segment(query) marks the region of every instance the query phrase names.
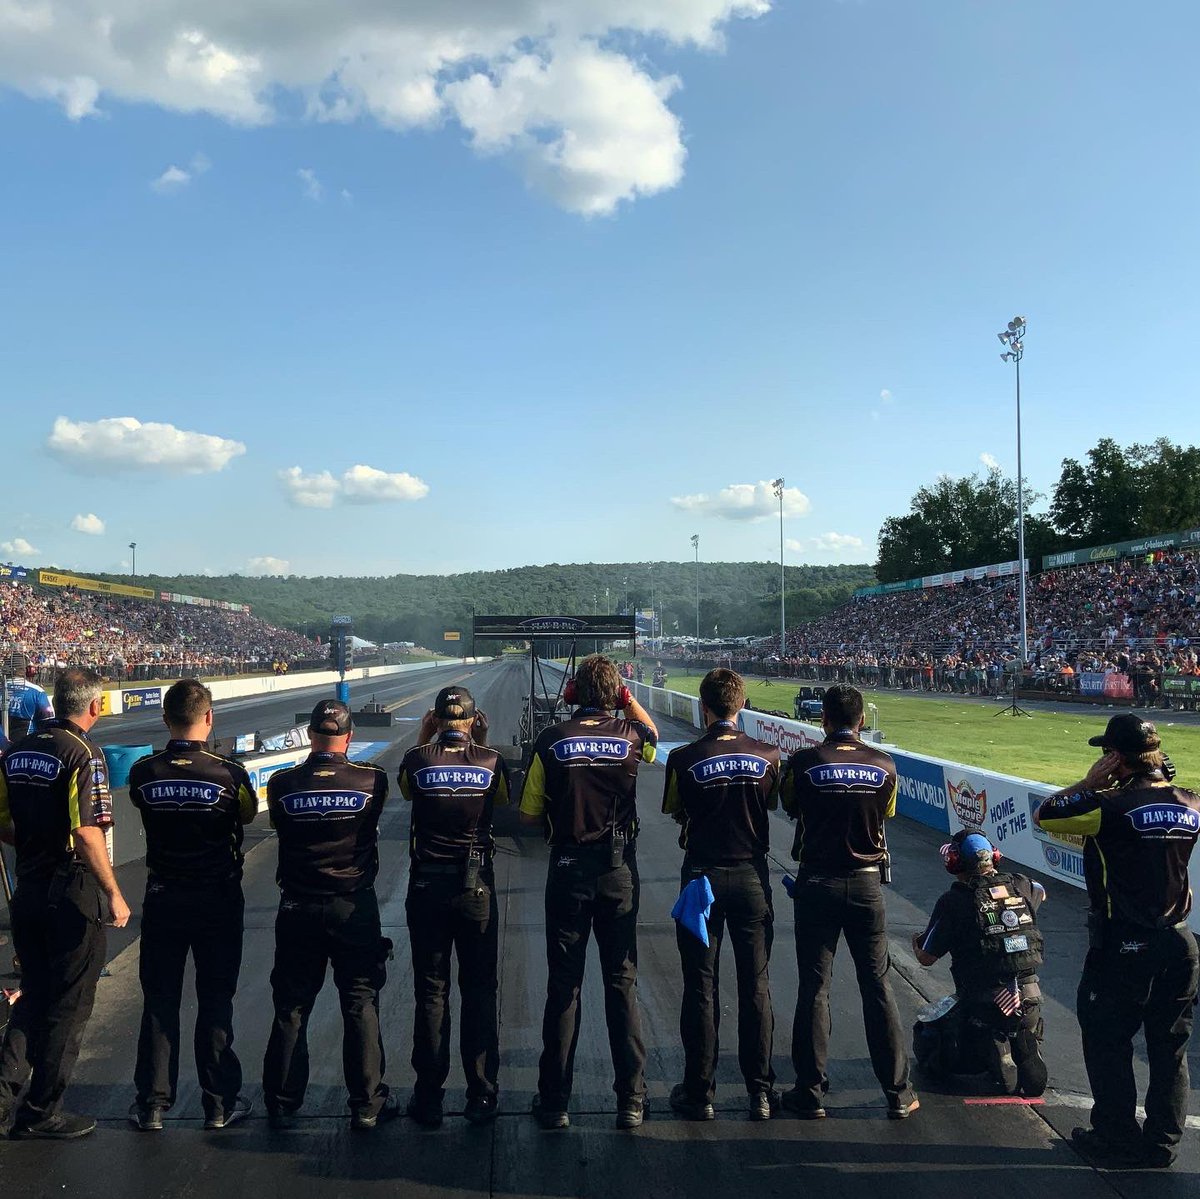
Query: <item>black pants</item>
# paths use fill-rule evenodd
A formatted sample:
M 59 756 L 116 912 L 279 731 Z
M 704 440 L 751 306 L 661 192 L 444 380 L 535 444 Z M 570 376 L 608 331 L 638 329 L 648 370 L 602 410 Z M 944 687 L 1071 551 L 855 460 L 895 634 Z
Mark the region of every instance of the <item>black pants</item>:
M 473 921 L 450 905 L 462 892 L 462 877 L 457 874 L 424 874 L 418 869 L 411 875 L 406 907 L 413 966 L 415 1000 L 412 1063 L 416 1076 L 415 1092 L 419 1099 L 440 1102 L 449 1072 L 451 1019 L 449 1000 L 452 952 L 457 955 L 460 1002 L 459 1044 L 469 1097 L 496 1095 L 499 1056 L 497 1002 L 498 913 L 493 878 L 489 870 L 481 872 L 481 882 L 491 890 L 487 922 Z
M 386 961 L 391 943 L 382 938 L 377 900 L 373 888 L 347 895 L 321 898 L 283 897 L 276 923 L 276 952 L 271 978 L 275 1014 L 263 1066 L 264 1099 L 269 1112 L 291 1113 L 302 1106 L 309 1078 L 307 1026 L 314 1003 L 324 983 L 327 966 L 331 964 L 343 1019 L 343 1068 L 351 1111 L 377 1115 L 389 1091 L 382 1081 L 385 1062 L 378 1010 L 379 993 L 386 980 Z
M 1111 1141 L 1131 1146 L 1172 1147 L 1182 1138 L 1189 1090 L 1187 1048 L 1192 1028 L 1198 981 L 1198 957 L 1195 936 L 1185 927 L 1155 931 L 1109 925 L 1102 948 L 1088 950 L 1077 999 L 1085 1063 L 1093 1095 L 1092 1128 Z M 1145 1097 L 1146 1119 L 1140 1131 L 1135 1114 L 1137 1092 L 1133 1068 L 1133 1039 L 1139 1028 L 1144 1029 L 1150 1080 Z
M 193 1041 L 194 1053 L 206 1118 L 221 1118 L 238 1096 L 242 1085 L 242 1068 L 233 1048 L 233 1005 L 242 957 L 244 902 L 239 879 L 205 885 L 169 883 L 151 879 L 147 886 L 142 916 L 139 972 L 144 1002 L 134 1077 L 139 1105 L 170 1108 L 176 1100 L 181 1036 L 180 1013 L 185 965 L 190 950 L 194 961 L 197 1010 Z
M 908 1063 L 898 1012 L 888 977 L 891 968 L 880 879 L 877 871 L 858 872 L 845 876 L 822 876 L 800 870 L 794 892 L 795 934 L 799 979 L 797 1004 L 793 1028 L 792 1056 L 797 1089 L 819 1107 L 829 1084 L 826 1069 L 831 1026 L 829 994 L 833 963 L 840 937 L 844 936 L 855 965 L 861 997 L 866 1038 L 874 1072 L 889 1101 L 903 1103 L 911 1098 Z
M 727 932 L 732 946 L 737 978 L 739 1063 L 748 1093 L 754 1094 L 770 1089 L 775 1078 L 771 1063 L 774 1023 L 769 984 L 769 962 L 773 937 L 773 911 L 765 860 L 728 867 L 690 867 L 685 863 L 680 880 L 683 887 L 699 876 L 707 876 L 715 898 L 708 919 L 709 946 L 678 924 L 677 935 L 683 978 L 680 1031 L 685 1053 L 684 1083 L 689 1099 L 711 1103 L 716 1091 L 715 1074 L 719 1049 L 720 1001 L 719 974 L 720 951 Z
M 574 1061 L 581 1019 L 581 992 L 589 935 L 595 933 L 603 978 L 607 1028 L 615 1075 L 614 1090 L 621 1099 L 645 1095 L 644 1065 L 646 1056 L 636 999 L 637 953 L 636 925 L 640 893 L 635 851 L 630 847 L 623 865 L 612 868 L 607 848 L 551 847 L 545 900 L 548 973 L 547 997 L 543 1021 L 543 1050 L 539 1065 L 539 1094 L 548 1110 L 566 1110 L 572 1090 Z
M 77 1059 L 105 958 L 106 940 L 102 917 L 102 893 L 93 875 L 81 864 L 72 864 L 50 880 L 32 879 L 19 881 L 12 905 L 13 945 L 22 965 L 21 998 L 14 1006 L 0 1053 L 0 1109 L 11 1107 L 28 1079 L 30 1085 L 16 1119 L 18 1124 L 35 1124 L 58 1113 Z

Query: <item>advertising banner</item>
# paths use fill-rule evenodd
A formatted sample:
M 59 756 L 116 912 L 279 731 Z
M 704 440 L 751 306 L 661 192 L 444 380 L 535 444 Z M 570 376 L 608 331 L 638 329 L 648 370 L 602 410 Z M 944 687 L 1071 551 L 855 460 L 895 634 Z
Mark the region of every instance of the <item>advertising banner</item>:
M 854 598 L 892 594 L 896 592 L 953 585 L 963 582 L 1014 576 L 1018 573 L 1020 564 L 1018 560 L 1008 562 L 946 572 L 903 581 L 855 589 Z M 1025 569 L 1028 574 L 1029 562 L 1025 560 Z
M 1127 698 L 1132 699 L 1134 694 L 1132 682 L 1129 676 L 1122 673 L 1114 673 L 1105 675 L 1103 692 L 1106 697 L 1113 698 Z
M 152 600 L 157 597 L 153 589 L 126 585 L 44 570 L 39 570 L 38 581 L 42 586 L 68 587 L 107 594 Z
M 101 692 L 101 716 L 120 715 L 123 711 L 123 705 L 122 692 L 115 690 L 106 690 Z
M 22 581 L 28 578 L 30 571 L 26 568 L 9 564 L 0 565 L 0 581 L 5 580 L 15 580 Z
M 1193 546 L 1200 543 L 1200 529 L 1190 529 L 1148 537 L 1043 556 L 1043 570 L 1102 561 L 1109 561 L 1124 557 L 1144 556 L 1154 552 L 1181 546 Z
M 162 707 L 162 687 L 151 687 L 126 690 L 122 692 L 123 709 L 126 713 L 146 709 L 157 709 Z
M 897 769 L 897 810 L 899 814 L 931 827 L 949 832 L 945 773 L 942 763 L 905 753 L 892 753 Z
M 1081 672 L 1079 676 L 1079 689 L 1081 695 L 1098 696 L 1103 696 L 1106 675 L 1098 672 Z

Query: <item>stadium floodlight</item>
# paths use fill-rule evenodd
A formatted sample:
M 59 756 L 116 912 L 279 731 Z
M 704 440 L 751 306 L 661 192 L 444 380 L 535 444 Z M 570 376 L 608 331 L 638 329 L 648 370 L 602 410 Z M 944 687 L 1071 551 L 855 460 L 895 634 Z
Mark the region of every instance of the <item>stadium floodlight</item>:
M 1003 344 L 1007 345 L 1009 336 L 1007 332 L 1002 332 L 997 334 L 998 340 Z
M 779 500 L 780 526 L 780 557 L 781 579 L 780 592 L 781 614 L 780 637 L 780 657 L 781 669 L 785 653 L 786 621 L 786 599 L 784 543 L 784 477 L 780 477 L 771 481 L 774 496 Z
M 136 552 L 137 542 L 129 542 L 128 547 L 131 551 L 131 577 L 136 578 Z
M 1017 457 L 1018 572 L 1019 588 L 1020 650 L 1020 671 L 1024 671 L 1028 661 L 1028 640 L 1024 533 L 1025 517 L 1025 500 L 1023 489 L 1020 370 L 1020 363 L 1023 356 L 1023 340 L 1026 329 L 1026 319 L 1022 316 L 1016 316 L 1008 323 L 1007 330 L 997 335 L 1010 348 L 1001 355 L 1002 361 L 1013 363 L 1015 370 Z
M 699 578 L 699 557 L 698 553 L 699 539 L 699 534 L 693 534 L 690 540 L 695 553 L 695 605 L 696 639 L 698 647 L 700 637 Z

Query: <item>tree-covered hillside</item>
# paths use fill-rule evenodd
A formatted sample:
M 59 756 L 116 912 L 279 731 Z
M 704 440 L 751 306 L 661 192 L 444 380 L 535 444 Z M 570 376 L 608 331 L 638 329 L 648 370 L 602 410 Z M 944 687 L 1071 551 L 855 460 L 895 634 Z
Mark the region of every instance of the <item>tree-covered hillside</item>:
M 469 627 L 472 609 L 481 614 L 597 613 L 651 607 L 652 600 L 661 608 L 666 632 L 695 633 L 696 566 L 691 562 L 548 565 L 452 575 L 399 575 L 388 577 L 354 577 L 138 576 L 136 583 L 158 589 L 252 604 L 255 613 L 279 625 L 314 632 L 326 632 L 330 615 L 340 612 L 353 616 L 357 633 L 377 641 L 409 640 L 428 645 L 440 644 L 444 630 Z M 702 635 L 736 636 L 770 632 L 779 626 L 779 566 L 773 563 L 699 563 L 700 614 Z M 866 565 L 788 567 L 787 574 L 788 624 L 820 615 L 845 600 L 854 588 L 874 582 L 874 571 Z M 132 582 L 128 577 L 107 576 L 121 582 Z

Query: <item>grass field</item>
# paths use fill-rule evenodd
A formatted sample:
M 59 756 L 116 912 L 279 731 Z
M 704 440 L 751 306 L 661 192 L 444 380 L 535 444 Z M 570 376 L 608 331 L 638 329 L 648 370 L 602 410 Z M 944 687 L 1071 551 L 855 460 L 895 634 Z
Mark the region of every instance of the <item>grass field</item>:
M 1087 745 L 1087 738 L 1102 732 L 1107 719 L 1119 709 L 1086 709 L 1077 714 L 1034 712 L 1030 718 L 995 715 L 1001 703 L 962 703 L 951 698 L 930 699 L 888 691 L 864 691 L 865 698 L 878 706 L 878 724 L 886 740 L 900 748 L 1059 786 L 1079 781 L 1101 752 Z M 1195 788 L 1200 786 L 1200 726 L 1171 724 L 1166 713 L 1150 713 L 1178 770 L 1178 783 Z M 769 684 L 747 680 L 747 695 L 756 708 L 790 711 L 797 685 L 789 680 Z M 700 675 L 670 675 L 666 684 L 670 689 L 697 695 Z

